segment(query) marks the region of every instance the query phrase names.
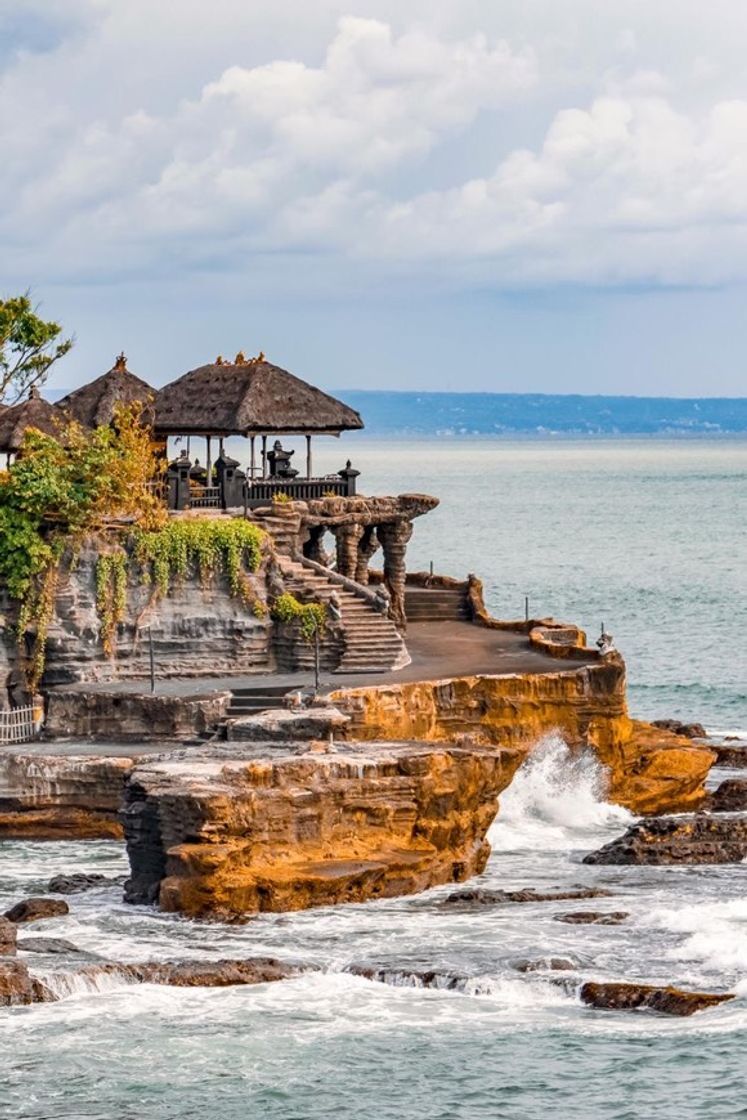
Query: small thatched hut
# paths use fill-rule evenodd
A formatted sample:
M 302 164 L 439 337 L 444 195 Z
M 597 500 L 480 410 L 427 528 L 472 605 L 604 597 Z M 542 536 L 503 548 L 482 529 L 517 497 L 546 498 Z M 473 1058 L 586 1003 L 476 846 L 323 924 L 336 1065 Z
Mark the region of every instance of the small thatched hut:
M 37 429 L 48 435 L 57 436 L 66 418 L 58 407 L 41 398 L 37 387 L 32 387 L 26 400 L 12 406 L 0 410 L 0 452 L 4 452 L 8 455 L 18 452 L 22 445 L 26 430 L 32 428 Z
M 92 428 L 109 424 L 113 421 L 116 404 L 139 402 L 145 406 L 147 419 L 152 419 L 152 410 L 147 409 L 154 397 L 154 391 L 145 381 L 128 370 L 126 356 L 121 352 L 110 370 L 91 382 L 73 391 L 59 401 L 57 405 L 84 426 Z
M 249 437 L 252 444 L 252 467 L 254 463 L 254 440 L 257 434 L 262 437 L 264 474 L 266 455 L 266 440 L 269 435 L 305 435 L 307 440 L 307 476 L 311 475 L 310 439 L 313 434 L 340 435 L 342 431 L 363 429 L 363 421 L 357 412 L 342 402 L 266 360 L 263 354 L 248 361 L 240 352 L 232 362 L 224 362 L 222 358 L 193 370 L 163 388 L 156 396 L 155 409 L 156 438 L 180 435 L 222 438 L 237 435 Z

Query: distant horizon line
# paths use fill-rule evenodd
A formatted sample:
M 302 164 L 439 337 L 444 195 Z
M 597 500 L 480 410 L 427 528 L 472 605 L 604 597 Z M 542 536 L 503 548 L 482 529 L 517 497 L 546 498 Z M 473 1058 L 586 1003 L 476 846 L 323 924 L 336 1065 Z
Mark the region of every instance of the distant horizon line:
M 378 389 L 344 388 L 331 388 L 323 391 L 335 395 L 358 393 L 374 396 L 393 395 L 403 396 L 412 395 L 436 397 L 441 396 L 479 396 L 524 398 L 529 397 L 551 399 L 559 398 L 568 399 L 609 400 L 676 401 L 698 402 L 703 401 L 713 402 L 717 401 L 738 402 L 747 401 L 747 395 L 731 396 L 704 395 L 700 396 L 677 396 L 669 394 L 580 393 L 582 392 L 555 393 L 535 391 L 460 390 Z

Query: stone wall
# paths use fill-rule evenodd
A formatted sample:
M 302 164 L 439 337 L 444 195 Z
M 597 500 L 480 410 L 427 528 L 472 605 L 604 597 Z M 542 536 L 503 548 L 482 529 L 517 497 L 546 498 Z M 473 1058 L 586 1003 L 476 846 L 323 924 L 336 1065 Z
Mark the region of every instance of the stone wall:
M 151 694 L 139 691 L 107 691 L 69 686 L 49 691 L 44 734 L 48 739 L 89 740 L 103 742 L 148 742 L 161 740 L 172 744 L 190 740 L 213 729 L 224 719 L 231 700 L 231 691 L 219 690 L 198 695 L 181 694 L 177 695 Z

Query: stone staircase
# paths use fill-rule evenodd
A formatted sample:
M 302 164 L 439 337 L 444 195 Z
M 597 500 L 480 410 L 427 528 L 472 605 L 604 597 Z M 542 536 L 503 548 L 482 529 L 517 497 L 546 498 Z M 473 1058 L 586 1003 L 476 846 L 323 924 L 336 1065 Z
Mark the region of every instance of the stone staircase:
M 325 601 L 336 595 L 341 612 L 344 631 L 344 646 L 341 660 L 333 672 L 341 673 L 386 672 L 402 668 L 410 662 L 405 642 L 391 619 L 378 611 L 372 603 L 369 589 L 336 575 L 307 560 L 301 561 L 279 556 L 278 561 L 288 590 L 302 601 L 314 600 Z M 309 649 L 309 667 L 313 667 L 313 649 Z
M 466 588 L 429 588 L 417 586 L 407 586 L 405 593 L 405 611 L 408 622 L 455 621 L 470 621 L 470 614 L 467 599 Z
M 251 715 L 271 709 L 283 708 L 285 695 L 292 690 L 287 684 L 278 686 L 268 684 L 233 688 L 230 704 L 226 714 L 228 719 Z

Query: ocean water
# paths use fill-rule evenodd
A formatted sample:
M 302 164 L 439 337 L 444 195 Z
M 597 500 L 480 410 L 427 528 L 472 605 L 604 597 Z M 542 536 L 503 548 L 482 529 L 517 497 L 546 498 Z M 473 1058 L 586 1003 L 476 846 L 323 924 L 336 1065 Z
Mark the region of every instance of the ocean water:
M 447 887 L 406 899 L 261 917 L 241 927 L 197 923 L 123 904 L 115 886 L 70 897 L 71 913 L 24 932 L 63 937 L 106 961 L 275 954 L 319 967 L 291 981 L 243 989 L 183 990 L 111 982 L 86 986 L 71 977 L 77 958 L 29 956 L 33 969 L 65 997 L 59 1003 L 0 1012 L 0 1117 L 15 1120 L 245 1120 L 497 1120 L 678 1120 L 747 1117 L 744 1052 L 747 1041 L 747 896 L 744 867 L 610 868 L 583 865 L 582 856 L 621 832 L 632 818 L 605 800 L 605 775 L 593 758 L 572 759 L 561 739 L 548 735 L 505 793 L 490 836 L 494 851 L 480 884 L 493 888 L 603 886 L 613 895 L 586 902 L 528 903 L 473 909 L 443 905 Z M 744 574 L 747 476 L 747 443 L 391 443 L 349 440 L 328 463 L 351 451 L 369 492 L 425 491 L 442 496 L 442 506 L 417 525 L 410 553 L 419 566 L 484 576 L 490 607 L 502 616 L 523 614 L 523 595 L 530 594 L 534 612 L 582 621 L 592 632 L 603 619 L 628 659 L 634 715 L 695 717 L 721 733 L 747 728 Z M 122 846 L 112 842 L 60 843 L 0 843 L 0 906 L 40 891 L 57 871 L 126 871 Z M 631 979 L 737 993 L 738 999 L 686 1020 L 590 1010 L 577 997 L 584 979 Z M 554 921 L 556 914 L 577 909 L 624 910 L 630 915 L 620 926 L 574 926 Z M 456 990 L 423 989 L 407 977 L 419 967 L 465 976 Z M 520 973 L 519 960 L 568 956 L 574 971 Z M 385 968 L 389 983 L 365 980 L 345 970 L 355 962 Z

